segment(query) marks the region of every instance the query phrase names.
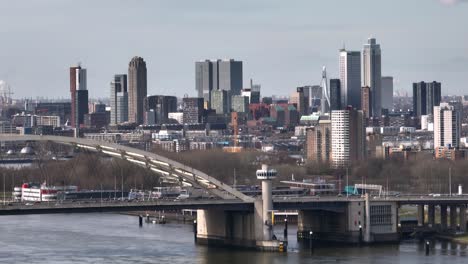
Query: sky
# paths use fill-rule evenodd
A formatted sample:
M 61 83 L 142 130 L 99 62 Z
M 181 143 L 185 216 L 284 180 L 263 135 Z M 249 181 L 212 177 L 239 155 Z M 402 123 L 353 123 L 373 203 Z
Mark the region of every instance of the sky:
M 89 93 L 92 98 L 107 98 L 110 93 L 110 82 L 115 74 L 128 72 L 128 63 L 133 56 L 141 56 L 146 60 L 148 71 L 148 95 L 158 95 L 195 96 L 195 60 L 232 58 L 243 61 L 244 87 L 248 87 L 250 77 L 262 86 L 262 95 L 288 95 L 298 86 L 320 83 L 322 66 L 326 66 L 329 78 L 338 78 L 338 50 L 344 46 L 349 50 L 361 50 L 368 37 L 375 37 L 382 48 L 382 76 L 394 76 L 394 90 L 411 91 L 412 83 L 418 81 L 441 81 L 443 94 L 468 94 L 468 0 L 290 0 L 237 0 L 233 1 L 209 0 L 31 0 L 0 0 L 0 79 L 9 83 L 16 98 L 69 98 L 69 67 L 81 63 L 82 67 L 87 68 Z

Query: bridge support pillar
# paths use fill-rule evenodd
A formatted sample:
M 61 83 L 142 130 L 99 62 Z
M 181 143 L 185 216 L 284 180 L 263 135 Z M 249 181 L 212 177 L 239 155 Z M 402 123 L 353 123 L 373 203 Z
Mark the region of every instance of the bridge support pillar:
M 433 227 L 435 226 L 435 205 L 430 204 L 429 206 L 428 204 L 428 226 L 432 228 Z
M 459 219 L 460 227 L 460 231 L 464 233 L 465 233 L 467 228 L 466 217 L 466 212 L 467 208 L 466 204 L 462 204 L 464 205 L 460 205 Z
M 207 210 L 197 210 L 197 230 L 196 235 L 197 239 L 197 243 L 209 245 L 255 248 L 256 242 L 255 212 L 235 211 L 227 211 L 215 209 L 209 209 Z
M 447 228 L 447 205 L 442 205 L 440 206 L 440 210 L 441 226 L 442 230 L 446 230 Z
M 424 226 L 424 220 L 425 216 L 424 211 L 424 205 L 422 204 L 423 205 L 418 205 L 417 208 L 417 214 L 418 226 Z
M 451 229 L 455 230 L 457 226 L 457 209 L 456 205 L 450 205 L 450 229 Z

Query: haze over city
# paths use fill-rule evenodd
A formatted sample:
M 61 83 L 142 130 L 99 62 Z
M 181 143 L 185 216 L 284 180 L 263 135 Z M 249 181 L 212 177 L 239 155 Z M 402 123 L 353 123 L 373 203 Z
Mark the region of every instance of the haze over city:
M 348 263 L 465 263 L 468 255 L 468 27 L 468 0 L 299 0 L 295 1 L 273 0 L 42 0 L 0 1 L 0 223 L 0 263 Z
M 194 76 L 194 61 L 218 58 L 235 58 L 244 62 L 244 87 L 250 78 L 261 85 L 265 93 L 287 96 L 294 87 L 320 83 L 322 65 L 327 67 L 330 78 L 338 76 L 338 50 L 345 45 L 348 50 L 361 50 L 368 37 L 375 37 L 382 46 L 382 74 L 394 76 L 394 91 L 401 90 L 411 93 L 412 82 L 437 80 L 443 83 L 443 94 L 461 93 L 466 89 L 468 65 L 468 33 L 465 26 L 468 3 L 454 0 L 384 1 L 231 1 L 223 2 L 211 0 L 190 1 L 81 1 L 46 0 L 42 1 L 0 1 L 0 35 L 0 79 L 9 82 L 15 98 L 30 97 L 68 98 L 68 66 L 81 62 L 88 70 L 88 90 L 92 98 L 108 97 L 110 81 L 115 73 L 126 72 L 129 60 L 136 55 L 144 57 L 148 65 L 148 94 L 196 95 Z

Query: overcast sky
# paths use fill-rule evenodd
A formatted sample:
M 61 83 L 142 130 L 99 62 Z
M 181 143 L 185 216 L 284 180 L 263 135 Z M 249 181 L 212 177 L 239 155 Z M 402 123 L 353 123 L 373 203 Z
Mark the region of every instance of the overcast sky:
M 361 50 L 368 37 L 375 37 L 382 48 L 382 74 L 395 77 L 395 89 L 410 91 L 412 81 L 442 81 L 443 94 L 468 94 L 468 2 L 463 0 L 355 0 L 299 0 L 295 1 L 275 0 L 169 0 L 165 1 L 105 0 L 0 0 L 0 80 L 6 80 L 12 87 L 15 97 L 69 97 L 68 67 L 79 62 L 88 70 L 88 89 L 91 97 L 109 97 L 109 83 L 115 73 L 127 73 L 128 62 L 135 54 L 146 59 L 148 70 L 148 94 L 195 95 L 194 61 L 207 58 L 233 58 L 243 61 L 245 87 L 251 78 L 262 85 L 262 94 L 288 95 L 296 86 L 320 83 L 322 65 L 326 65 L 330 77 L 337 77 L 338 65 L 338 49 L 345 45 L 348 50 Z

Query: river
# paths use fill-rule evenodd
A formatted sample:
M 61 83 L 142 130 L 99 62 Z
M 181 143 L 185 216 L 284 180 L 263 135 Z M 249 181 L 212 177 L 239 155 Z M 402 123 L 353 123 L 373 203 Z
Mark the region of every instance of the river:
M 115 214 L 53 214 L 45 215 L 0 216 L 0 263 L 161 263 L 201 263 L 212 264 L 239 263 L 338 263 L 357 264 L 374 263 L 468 263 L 468 246 L 445 242 L 436 242 L 429 256 L 425 256 L 424 245 L 416 241 L 406 241 L 399 244 L 357 247 L 345 246 L 336 246 L 316 247 L 313 253 L 296 242 L 295 234 L 296 230 L 293 225 L 289 231 L 290 248 L 288 253 L 277 253 L 217 248 L 210 248 L 195 244 L 193 240 L 192 226 L 174 223 L 163 225 L 144 224 L 142 228 L 138 228 L 138 217 Z M 283 233 L 279 225 L 277 233 L 281 239 Z

